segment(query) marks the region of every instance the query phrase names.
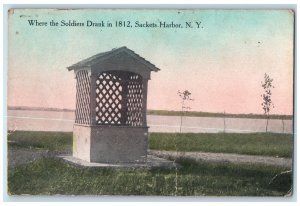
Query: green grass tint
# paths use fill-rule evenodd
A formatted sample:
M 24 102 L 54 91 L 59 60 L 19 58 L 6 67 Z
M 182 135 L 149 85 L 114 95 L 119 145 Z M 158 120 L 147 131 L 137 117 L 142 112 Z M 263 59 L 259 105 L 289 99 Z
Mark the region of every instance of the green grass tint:
M 224 153 L 231 153 L 255 155 L 260 155 L 284 157 L 291 157 L 293 152 L 293 134 L 258 133 L 241 134 L 233 133 L 161 133 L 151 133 L 149 141 L 149 148 L 154 150 L 181 151 L 194 151 Z
M 17 167 L 8 171 L 8 190 L 11 195 L 29 194 L 34 195 L 40 194 L 45 195 L 61 194 L 66 195 L 158 195 L 171 196 L 175 195 L 182 196 L 283 196 L 291 186 L 291 182 L 281 182 L 285 189 L 276 185 L 270 186 L 269 183 L 273 176 L 285 170 L 282 168 L 268 166 L 248 165 L 240 165 L 225 163 L 197 163 L 189 161 L 178 160 L 183 167 L 177 170 L 177 180 L 176 178 L 176 170 L 158 169 L 149 170 L 143 169 L 89 168 L 77 167 L 72 166 L 58 159 L 45 158 L 29 164 Z
M 292 157 L 293 149 L 293 134 L 259 133 L 244 133 L 240 134 L 236 133 L 171 133 L 150 133 L 149 142 L 149 149 L 158 150 L 177 151 L 190 151 L 213 152 L 234 153 L 241 154 L 260 155 L 284 157 Z M 22 131 L 16 131 L 8 137 L 11 146 L 16 146 L 26 148 L 34 148 L 52 150 L 72 151 L 72 132 L 44 132 Z
M 54 132 L 34 131 L 16 131 L 14 132 L 8 136 L 9 145 L 11 146 L 27 148 L 45 149 L 50 150 L 58 150 L 71 151 L 72 149 L 72 132 Z

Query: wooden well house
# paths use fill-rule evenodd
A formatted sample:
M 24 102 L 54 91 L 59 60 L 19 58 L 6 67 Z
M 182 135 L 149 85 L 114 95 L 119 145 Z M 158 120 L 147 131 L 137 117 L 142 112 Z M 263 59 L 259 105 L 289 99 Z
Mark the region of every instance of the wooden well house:
M 76 81 L 76 99 L 75 122 L 73 130 L 73 156 L 89 162 L 108 163 L 141 162 L 145 162 L 147 157 L 148 137 L 148 130 L 146 114 L 147 110 L 147 87 L 151 72 L 160 70 L 154 65 L 126 47 L 122 47 L 106 52 L 100 53 L 68 67 L 69 71 L 74 70 Z

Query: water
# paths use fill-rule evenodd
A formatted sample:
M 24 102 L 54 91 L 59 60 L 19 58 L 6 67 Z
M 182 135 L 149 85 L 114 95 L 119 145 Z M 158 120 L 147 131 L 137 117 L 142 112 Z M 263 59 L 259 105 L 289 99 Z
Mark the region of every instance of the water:
M 18 110 L 8 110 L 7 118 L 8 128 L 10 130 L 40 131 L 72 131 L 75 117 L 75 112 L 47 111 L 40 111 Z M 211 133 L 224 132 L 224 119 L 215 117 L 183 117 L 183 121 L 182 132 L 186 132 L 197 133 L 201 132 L 206 133 Z M 242 133 L 265 132 L 266 120 L 262 119 L 231 118 L 230 118 L 225 118 L 225 132 L 230 133 Z M 147 119 L 150 132 L 180 132 L 180 116 L 168 116 L 148 115 Z M 284 120 L 284 132 L 283 127 L 282 120 L 275 120 L 271 119 L 269 123 L 268 131 L 278 133 L 292 133 L 292 120 Z

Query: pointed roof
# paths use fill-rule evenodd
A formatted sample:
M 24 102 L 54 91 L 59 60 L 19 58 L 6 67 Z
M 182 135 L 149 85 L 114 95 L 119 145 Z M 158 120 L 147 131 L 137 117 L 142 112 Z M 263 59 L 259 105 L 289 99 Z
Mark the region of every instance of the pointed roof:
M 129 49 L 125 46 L 119 48 L 115 48 L 110 51 L 100 53 L 83 60 L 79 62 L 68 67 L 66 68 L 70 71 L 75 69 L 78 68 L 96 65 L 97 64 L 101 62 L 122 52 L 125 52 L 143 64 L 152 71 L 159 71 L 160 69 L 156 67 L 156 66 L 137 54 L 133 51 Z

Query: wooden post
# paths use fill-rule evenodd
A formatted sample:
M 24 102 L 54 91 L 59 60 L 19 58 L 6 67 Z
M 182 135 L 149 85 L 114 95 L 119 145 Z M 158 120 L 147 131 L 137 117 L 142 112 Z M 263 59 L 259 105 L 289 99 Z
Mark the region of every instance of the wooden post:
M 93 125 L 97 125 L 96 118 L 96 108 L 97 104 L 96 99 L 96 80 L 98 79 L 98 75 L 97 74 L 93 74 L 89 73 L 90 77 L 90 124 Z
M 224 109 L 224 114 L 223 118 L 224 122 L 224 128 L 223 132 L 225 133 L 226 129 L 226 125 L 225 116 L 225 111 Z
M 147 79 L 143 79 L 143 90 L 142 88 L 143 92 L 143 98 L 142 102 L 143 100 L 142 106 L 143 104 L 142 109 L 142 126 L 147 126 L 147 95 L 148 85 L 148 81 Z
M 126 121 L 128 120 L 128 116 L 127 112 L 128 110 L 127 106 L 128 98 L 128 85 L 129 81 L 125 76 L 121 78 L 120 84 L 122 85 L 122 90 L 121 94 L 122 98 L 121 103 L 121 108 L 122 106 L 120 113 L 121 111 L 121 120 L 120 118 L 121 125 L 126 125 Z
M 282 116 L 282 121 L 283 131 L 282 129 L 283 135 L 285 133 L 284 129 L 285 130 L 284 120 Z

